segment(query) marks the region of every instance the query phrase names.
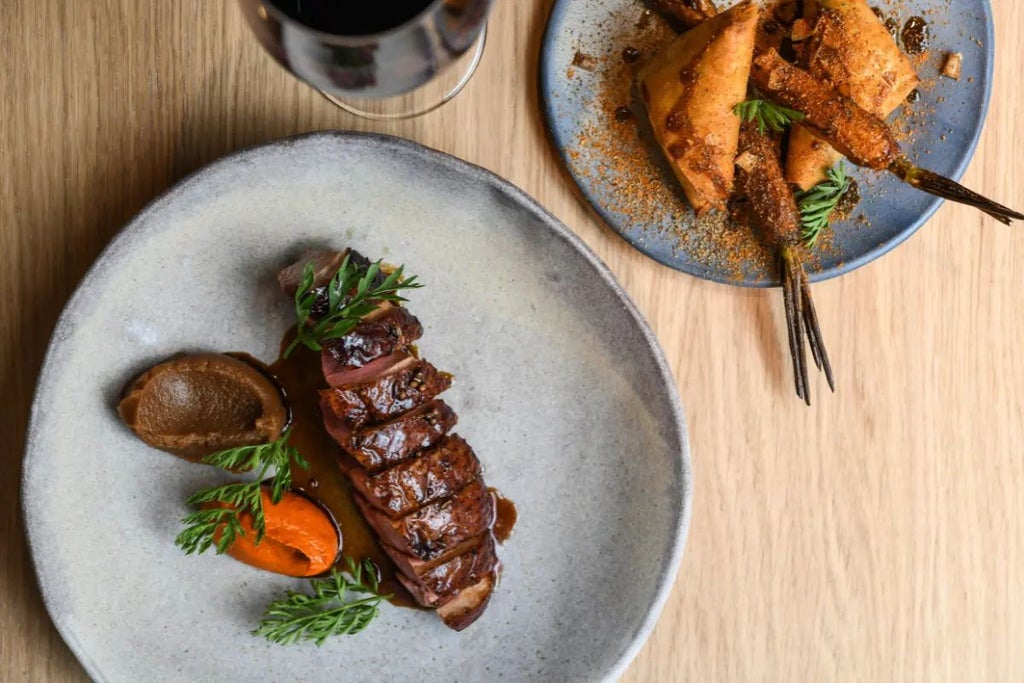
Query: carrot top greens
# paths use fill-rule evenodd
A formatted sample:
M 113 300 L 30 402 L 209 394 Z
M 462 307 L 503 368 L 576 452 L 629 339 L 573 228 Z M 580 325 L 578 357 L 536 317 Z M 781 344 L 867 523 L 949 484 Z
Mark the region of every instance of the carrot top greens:
M 805 114 L 790 108 L 775 104 L 766 100 L 756 99 L 750 99 L 736 105 L 732 111 L 746 123 L 757 122 L 759 132 L 763 134 L 768 130 L 776 132 L 781 132 L 788 126 L 805 118 Z

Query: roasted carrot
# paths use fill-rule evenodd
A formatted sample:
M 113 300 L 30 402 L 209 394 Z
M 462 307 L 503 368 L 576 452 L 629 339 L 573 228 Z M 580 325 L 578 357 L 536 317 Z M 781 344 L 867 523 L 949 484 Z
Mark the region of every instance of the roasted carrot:
M 883 119 L 887 118 L 919 84 L 920 80 L 910 59 L 898 46 L 887 28 L 865 0 L 821 0 L 819 8 L 804 2 L 804 19 L 812 29 L 810 34 L 801 44 L 802 60 L 797 61 L 815 76 L 833 84 L 839 92 L 869 112 Z M 827 172 L 841 157 L 827 142 L 798 123 L 794 128 L 790 137 L 786 162 L 786 179 L 806 191 L 825 179 Z
M 888 170 L 912 186 L 936 196 L 975 207 L 1007 225 L 1013 219 L 1024 220 L 1024 215 L 978 194 L 944 177 L 915 165 L 906 157 L 886 123 L 808 72 L 786 61 L 773 49 L 755 56 L 750 81 L 769 99 L 803 113 L 806 117 L 801 123 L 817 133 L 856 165 L 879 170 Z
M 804 334 L 818 369 L 824 372 L 831 390 L 835 390 L 833 373 L 820 330 L 807 276 L 801 260 L 802 238 L 800 214 L 792 191 L 784 177 L 777 148 L 773 140 L 759 130 L 755 123 L 745 123 L 740 130 L 740 153 L 736 161 L 737 169 L 736 182 L 738 193 L 748 199 L 752 216 L 767 240 L 778 252 L 787 323 L 788 337 L 797 396 L 810 405 L 810 393 L 804 339 Z

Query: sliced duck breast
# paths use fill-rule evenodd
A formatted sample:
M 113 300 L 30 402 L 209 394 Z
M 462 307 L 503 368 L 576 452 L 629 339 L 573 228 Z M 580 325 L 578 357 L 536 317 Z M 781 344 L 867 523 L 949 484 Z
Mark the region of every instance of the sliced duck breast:
M 452 409 L 443 400 L 437 399 L 382 424 L 365 426 L 354 429 L 332 412 L 329 404 L 322 398 L 321 405 L 325 428 L 343 449 L 369 471 L 376 472 L 396 464 L 412 456 L 418 451 L 433 446 L 456 424 L 458 418 Z
M 323 341 L 323 353 L 335 361 L 337 365 L 331 369 L 333 374 L 348 369 L 360 368 L 378 359 L 398 351 L 406 350 L 409 346 L 422 336 L 423 329 L 421 323 L 405 307 L 385 304 L 372 314 L 364 318 L 351 332 L 340 338 Z
M 376 474 L 371 474 L 360 468 L 350 470 L 348 474 L 357 492 L 370 504 L 392 518 L 402 517 L 426 505 L 450 496 L 475 479 L 480 474 L 480 462 L 467 442 L 459 435 L 449 435 L 444 437 L 434 446 L 417 457 L 409 459 Z
M 410 356 L 392 365 L 381 374 L 364 382 L 344 385 L 321 391 L 321 396 L 333 413 L 353 428 L 359 427 L 369 422 L 377 424 L 409 411 L 426 403 L 450 387 L 452 382 L 452 376 L 439 370 L 427 361 Z
M 477 543 L 467 551 L 444 562 L 424 570 L 421 574 L 414 576 L 400 574 L 399 579 L 421 605 L 429 607 L 438 607 L 452 600 L 463 590 L 475 584 L 485 576 L 494 572 L 498 566 L 494 537 L 489 533 L 485 533 L 475 539 Z
M 497 572 L 492 572 L 473 585 L 463 590 L 453 599 L 437 609 L 437 613 L 444 621 L 446 625 L 456 631 L 461 631 L 473 623 L 484 611 L 489 601 L 497 582 Z
M 419 559 L 430 560 L 440 557 L 458 545 L 482 533 L 493 525 L 495 508 L 493 496 L 486 488 L 482 480 L 478 478 L 447 499 L 430 504 L 402 518 L 392 519 L 366 502 L 361 496 L 356 495 L 356 501 L 367 521 L 381 537 L 384 542 Z

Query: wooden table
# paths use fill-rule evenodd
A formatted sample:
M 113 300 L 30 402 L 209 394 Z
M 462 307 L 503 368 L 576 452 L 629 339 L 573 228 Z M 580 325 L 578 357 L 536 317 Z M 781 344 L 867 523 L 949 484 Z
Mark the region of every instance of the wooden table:
M 815 294 L 837 373 L 838 394 L 826 397 L 815 378 L 815 407 L 806 409 L 792 395 L 780 298 L 775 292 L 747 291 L 705 283 L 657 265 L 629 247 L 592 215 L 562 171 L 545 135 L 537 98 L 537 57 L 550 0 L 498 0 L 484 64 L 466 92 L 447 108 L 414 122 L 375 126 L 348 117 L 272 63 L 252 39 L 231 1 L 6 0 L 0 4 L 0 399 L 3 474 L 0 478 L 0 681 L 79 681 L 85 676 L 44 613 L 23 540 L 17 487 L 30 399 L 50 332 L 65 300 L 103 246 L 146 202 L 187 173 L 233 149 L 285 135 L 324 128 L 368 128 L 404 136 L 485 166 L 524 188 L 585 239 L 610 266 L 647 316 L 666 350 L 688 413 L 696 478 L 693 523 L 676 587 L 653 636 L 629 670 L 627 681 L 1024 680 L 1024 235 L 967 209 L 946 205 L 929 225 L 895 253 L 846 277 L 817 286 Z M 1015 207 L 1024 206 L 1024 147 L 1020 44 L 1024 37 L 1024 3 L 994 2 L 999 48 L 993 109 L 966 183 Z

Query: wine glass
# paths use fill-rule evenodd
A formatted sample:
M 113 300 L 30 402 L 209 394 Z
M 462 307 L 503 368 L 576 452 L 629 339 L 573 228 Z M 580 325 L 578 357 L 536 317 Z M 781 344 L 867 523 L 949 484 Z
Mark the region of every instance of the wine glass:
M 486 39 L 486 18 L 493 0 L 379 0 L 361 3 L 351 0 L 239 0 L 244 16 L 266 50 L 288 70 L 317 89 L 334 104 L 353 114 L 372 119 L 404 119 L 432 112 L 456 96 L 468 82 L 480 63 Z

